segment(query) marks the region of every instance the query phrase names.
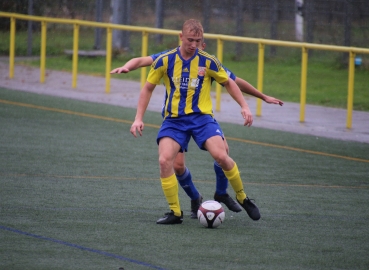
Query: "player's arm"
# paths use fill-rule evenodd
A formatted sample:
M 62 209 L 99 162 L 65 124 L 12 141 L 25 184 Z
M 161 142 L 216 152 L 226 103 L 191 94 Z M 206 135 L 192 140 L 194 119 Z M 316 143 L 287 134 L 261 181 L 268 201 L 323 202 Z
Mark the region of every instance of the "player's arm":
M 253 121 L 253 117 L 248 105 L 245 100 L 239 88 L 235 82 L 231 79 L 228 79 L 226 82 L 222 83 L 234 100 L 240 105 L 241 109 L 241 113 L 243 117 L 245 120 L 244 125 L 247 126 L 251 126 Z
M 143 88 L 140 92 L 140 94 L 136 113 L 135 120 L 130 129 L 131 134 L 135 137 L 137 137 L 136 132 L 137 130 L 140 136 L 142 136 L 142 132 L 144 128 L 143 118 L 151 97 L 156 85 L 148 82 L 146 82 Z
M 284 103 L 280 100 L 270 96 L 264 94 L 259 91 L 249 83 L 246 81 L 240 78 L 236 77 L 235 80 L 236 84 L 237 84 L 241 91 L 245 93 L 261 99 L 265 101 L 266 103 L 275 104 L 279 104 L 281 107 L 283 104 Z
M 150 56 L 146 56 L 144 57 L 140 57 L 134 58 L 130 60 L 124 65 L 121 67 L 113 69 L 110 73 L 110 74 L 121 73 L 127 73 L 131 71 L 135 70 L 142 67 L 150 66 L 153 62 L 153 58 Z

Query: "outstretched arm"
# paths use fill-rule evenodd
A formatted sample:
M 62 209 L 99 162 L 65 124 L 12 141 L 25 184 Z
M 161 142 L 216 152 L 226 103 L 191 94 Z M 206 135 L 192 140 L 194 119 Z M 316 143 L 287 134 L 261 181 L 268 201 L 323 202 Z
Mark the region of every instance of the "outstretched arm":
M 135 137 L 137 137 L 136 132 L 137 130 L 139 134 L 141 136 L 142 136 L 142 132 L 144 128 L 143 118 L 153 92 L 156 86 L 157 85 L 146 82 L 143 88 L 140 92 L 140 94 L 136 113 L 135 120 L 130 129 L 131 134 Z
M 247 126 L 251 126 L 253 122 L 253 117 L 248 105 L 245 100 L 239 88 L 235 82 L 231 79 L 227 79 L 229 80 L 223 84 L 224 86 L 232 97 L 241 107 L 241 113 L 242 115 L 245 120 L 244 125 Z
M 142 57 L 134 58 L 130 60 L 124 65 L 121 67 L 113 69 L 110 73 L 110 74 L 121 73 L 127 73 L 131 71 L 135 70 L 141 67 L 150 66 L 153 62 L 153 60 L 151 56 L 144 56 L 146 57 Z
M 249 83 L 246 81 L 240 78 L 236 77 L 235 81 L 241 91 L 245 93 L 261 99 L 268 103 L 273 104 L 278 104 L 281 106 L 283 105 L 283 101 L 280 100 L 270 96 L 264 94 L 259 91 Z

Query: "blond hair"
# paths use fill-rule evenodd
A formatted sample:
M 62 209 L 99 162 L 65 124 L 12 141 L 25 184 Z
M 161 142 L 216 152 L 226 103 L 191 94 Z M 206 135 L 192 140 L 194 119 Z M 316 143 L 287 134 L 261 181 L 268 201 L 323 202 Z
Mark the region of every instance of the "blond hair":
M 197 20 L 193 19 L 189 19 L 184 22 L 182 29 L 182 33 L 186 33 L 185 32 L 191 33 L 191 32 L 198 36 L 203 35 L 204 31 L 201 23 Z

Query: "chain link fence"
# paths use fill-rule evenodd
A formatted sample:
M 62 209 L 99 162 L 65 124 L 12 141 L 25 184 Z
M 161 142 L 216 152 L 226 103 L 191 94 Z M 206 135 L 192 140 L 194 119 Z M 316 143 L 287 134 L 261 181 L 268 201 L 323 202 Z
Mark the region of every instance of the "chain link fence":
M 129 16 L 129 20 L 121 20 L 134 25 L 154 27 L 158 25 L 168 29 L 181 29 L 183 21 L 189 18 L 194 18 L 203 22 L 204 28 L 207 33 L 222 34 L 291 41 L 300 41 L 324 44 L 363 47 L 368 47 L 369 41 L 369 0 L 229 0 L 112 0 L 108 1 L 92 0 L 75 1 L 71 0 L 32 0 L 33 6 L 32 11 L 34 15 L 91 20 L 96 20 L 96 14 L 100 14 L 101 22 L 113 22 L 112 16 L 114 4 L 120 2 L 122 6 L 129 7 L 129 10 L 122 10 L 123 16 Z M 22 13 L 26 14 L 30 11 L 29 6 L 30 0 L 15 0 L 13 1 L 1 1 L 0 6 L 1 11 Z M 1 30 L 9 30 L 9 20 L 1 17 Z M 27 22 L 20 22 L 16 27 L 26 29 Z M 163 8 L 159 13 L 156 7 Z M 157 18 L 160 13 L 160 23 Z M 163 39 L 156 39 L 157 43 Z M 40 27 L 34 24 L 33 28 Z

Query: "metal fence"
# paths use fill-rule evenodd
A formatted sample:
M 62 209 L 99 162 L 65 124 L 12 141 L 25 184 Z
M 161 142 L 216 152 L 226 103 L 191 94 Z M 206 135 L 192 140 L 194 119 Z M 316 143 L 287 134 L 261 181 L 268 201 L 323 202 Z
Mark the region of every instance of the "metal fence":
M 88 26 L 94 28 L 101 28 L 106 29 L 106 65 L 105 69 L 106 85 L 106 92 L 110 93 L 110 76 L 112 53 L 112 29 L 142 33 L 142 56 L 147 56 L 148 52 L 148 34 L 154 34 L 173 35 L 178 36 L 181 31 L 154 28 L 122 25 L 89 21 L 65 19 L 61 19 L 33 16 L 10 13 L 0 12 L 0 18 L 3 17 L 10 19 L 10 35 L 9 58 L 9 78 L 14 78 L 15 39 L 16 33 L 16 20 L 28 20 L 41 22 L 40 82 L 43 83 L 45 79 L 46 48 L 47 30 L 47 23 L 66 24 L 73 25 L 73 48 L 72 87 L 75 88 L 77 83 L 78 57 L 79 30 L 80 26 Z M 351 129 L 352 125 L 353 95 L 354 91 L 355 58 L 356 54 L 369 54 L 369 49 L 352 47 L 325 45 L 309 43 L 281 41 L 267 39 L 249 38 L 236 36 L 217 34 L 205 34 L 203 36 L 207 39 L 217 40 L 217 57 L 221 62 L 223 59 L 223 43 L 226 41 L 253 44 L 257 44 L 258 48 L 258 79 L 257 87 L 259 91 L 263 91 L 264 62 L 265 54 L 265 46 L 275 46 L 301 48 L 302 54 L 300 104 L 300 122 L 304 122 L 305 116 L 306 93 L 308 57 L 308 51 L 312 50 L 335 51 L 349 53 L 347 116 L 346 127 Z M 216 110 L 220 112 L 220 102 L 221 86 L 217 83 L 216 94 Z M 261 101 L 258 99 L 256 115 L 261 116 Z M 141 68 L 141 82 L 146 79 L 146 68 Z

